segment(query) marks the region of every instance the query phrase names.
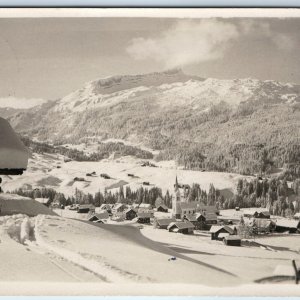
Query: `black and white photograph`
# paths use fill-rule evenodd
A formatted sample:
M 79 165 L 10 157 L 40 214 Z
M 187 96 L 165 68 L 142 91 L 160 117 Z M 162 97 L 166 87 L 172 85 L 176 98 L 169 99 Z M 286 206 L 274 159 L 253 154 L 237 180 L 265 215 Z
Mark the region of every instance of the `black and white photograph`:
M 296 9 L 91 9 L 0 9 L 0 295 L 7 295 L 147 295 L 230 295 L 267 296 L 276 291 L 277 295 L 300 296 L 300 11 Z

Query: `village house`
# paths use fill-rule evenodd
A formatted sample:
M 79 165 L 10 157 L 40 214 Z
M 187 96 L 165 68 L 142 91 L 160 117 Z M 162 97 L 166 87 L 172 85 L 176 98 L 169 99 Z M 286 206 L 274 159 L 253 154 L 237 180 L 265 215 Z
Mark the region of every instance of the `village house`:
M 167 228 L 169 232 L 181 233 L 186 234 L 192 234 L 194 230 L 195 227 L 191 222 L 187 221 L 181 221 L 177 222 L 173 222 L 169 224 Z
M 180 202 L 181 212 L 181 218 L 185 215 L 191 215 L 196 213 L 197 209 L 197 203 L 195 202 L 182 202 L 181 204 Z
M 130 208 L 124 211 L 124 218 L 127 220 L 131 220 L 137 217 L 137 213 L 134 209 Z
M 256 218 L 255 221 L 255 225 L 257 228 L 258 233 L 269 233 L 275 230 L 275 223 L 270 219 L 264 219 Z
M 145 203 L 141 203 L 138 208 L 141 209 L 148 210 L 152 210 L 152 208 L 153 208 L 151 204 Z
M 108 211 L 106 212 L 110 213 L 112 212 L 112 208 L 110 204 L 101 204 L 101 205 L 100 207 L 96 207 L 95 210 L 96 213 L 99 213 L 103 211 Z
M 101 213 L 95 213 L 90 216 L 88 220 L 94 222 L 100 223 L 102 222 L 103 224 L 103 221 L 108 219 L 109 217 L 109 216 L 108 212 L 104 211 Z
M 228 246 L 241 246 L 241 238 L 237 235 L 227 235 L 229 236 L 225 236 L 223 240 L 224 244 Z
M 122 212 L 127 208 L 126 205 L 125 205 L 122 203 L 118 203 L 114 205 L 112 209 L 112 213 L 114 214 Z
M 137 216 L 138 218 L 137 222 L 139 223 L 146 224 L 150 224 L 151 213 L 147 212 L 138 212 Z
M 161 219 L 155 218 L 153 222 L 153 226 L 154 228 L 163 229 L 167 229 L 167 227 L 171 224 L 169 223 L 176 222 L 176 219 L 174 218 L 159 218 Z
M 249 218 L 261 218 L 270 219 L 270 215 L 269 211 L 265 210 L 267 209 L 259 210 L 260 209 L 253 210 L 247 209 L 249 210 L 244 210 L 243 212 L 243 216 Z
M 166 205 L 162 204 L 158 206 L 157 209 L 158 212 L 162 212 L 167 213 L 168 211 L 168 207 Z
M 84 213 L 95 212 L 95 206 L 91 204 L 83 204 L 79 205 L 77 209 L 77 213 Z
M 276 232 L 284 232 L 295 233 L 300 232 L 300 220 L 291 219 L 287 219 L 283 218 L 285 219 L 277 219 L 276 222 L 276 226 L 275 228 Z
M 218 222 L 217 215 L 214 213 L 207 213 L 203 216 L 205 216 L 205 223 L 209 228 L 209 226 L 216 225 Z
M 232 235 L 234 235 L 236 232 L 237 231 L 226 225 L 224 226 L 213 225 L 210 229 L 211 236 L 211 240 L 223 240 L 225 236 Z
M 197 211 L 201 213 L 205 216 L 208 214 L 212 214 L 219 215 L 219 210 L 215 207 L 217 206 L 211 205 L 204 205 L 206 204 L 199 202 L 201 203 L 197 203 Z
M 195 230 L 198 226 L 198 224 L 196 223 L 198 223 L 197 219 L 196 214 L 187 214 L 189 215 L 185 215 L 182 217 L 182 221 L 187 221 L 193 224 L 195 228 Z
M 50 199 L 48 198 L 35 198 L 34 200 L 48 207 L 49 207 L 50 203 Z

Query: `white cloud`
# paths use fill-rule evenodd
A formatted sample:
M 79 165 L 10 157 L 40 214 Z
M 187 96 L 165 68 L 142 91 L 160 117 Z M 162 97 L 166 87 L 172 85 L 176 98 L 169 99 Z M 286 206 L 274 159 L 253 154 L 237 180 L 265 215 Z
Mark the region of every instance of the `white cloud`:
M 158 36 L 154 38 L 144 38 L 142 37 L 131 40 L 129 45 L 126 50 L 135 60 L 143 60 L 150 59 L 160 63 L 166 68 L 172 68 L 222 58 L 227 50 L 242 36 L 259 36 L 274 44 L 279 50 L 291 50 L 294 46 L 294 41 L 288 36 L 277 32 L 273 32 L 269 23 L 254 19 L 240 20 L 239 22 L 233 23 L 217 19 L 204 19 L 200 20 L 180 20 L 173 26 L 169 29 L 163 32 Z
M 152 59 L 163 64 L 167 68 L 178 67 L 199 62 L 211 60 L 223 57 L 224 53 L 232 41 L 238 38 L 239 33 L 235 25 L 222 21 L 214 19 L 204 19 L 199 21 L 184 20 L 179 21 L 171 28 L 163 32 L 157 38 L 137 38 L 132 40 L 126 50 L 131 56 L 137 60 Z
M 4 108 L 8 107 L 12 108 L 27 109 L 44 103 L 48 101 L 43 99 L 37 98 L 28 98 L 30 99 L 25 98 L 7 97 L 5 98 L 0 98 L 0 107 Z

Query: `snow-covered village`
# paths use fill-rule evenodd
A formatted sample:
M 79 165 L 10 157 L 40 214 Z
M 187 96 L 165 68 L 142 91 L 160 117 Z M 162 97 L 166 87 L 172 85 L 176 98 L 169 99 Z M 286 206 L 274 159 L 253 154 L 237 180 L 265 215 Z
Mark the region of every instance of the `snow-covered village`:
M 9 75 L 0 75 L 2 90 L 0 100 L 0 282 L 11 283 L 40 282 L 59 287 L 62 294 L 84 294 L 80 284 L 90 284 L 87 288 L 91 294 L 137 295 L 159 293 L 166 295 L 203 295 L 205 287 L 214 288 L 207 294 L 214 295 L 218 288 L 233 288 L 241 295 L 240 287 L 256 285 L 246 295 L 269 295 L 263 287 L 279 288 L 278 293 L 285 295 L 285 287 L 298 286 L 300 279 L 300 84 L 299 61 L 295 58 L 300 40 L 289 28 L 300 28 L 299 19 L 217 19 L 213 18 L 179 19 L 162 18 L 159 24 L 155 18 L 131 20 L 121 17 L 118 25 L 112 18 L 87 19 L 81 18 L 79 24 L 72 19 L 0 19 L 1 29 L 8 42 L 0 42 L 4 54 L 3 64 L 9 68 Z M 264 57 L 266 66 L 281 62 L 280 54 L 290 51 L 290 71 L 264 69 L 260 64 L 247 64 L 248 69 L 242 71 L 230 59 L 232 51 L 242 61 L 244 57 L 243 41 L 256 45 L 247 60 L 258 61 L 257 48 Z M 10 47 L 21 53 L 17 66 Z M 292 41 L 287 51 L 278 41 Z M 77 291 L 67 288 L 69 283 L 76 284 Z M 41 75 L 43 64 L 47 65 L 47 72 Z M 30 43 L 40 38 L 40 43 Z

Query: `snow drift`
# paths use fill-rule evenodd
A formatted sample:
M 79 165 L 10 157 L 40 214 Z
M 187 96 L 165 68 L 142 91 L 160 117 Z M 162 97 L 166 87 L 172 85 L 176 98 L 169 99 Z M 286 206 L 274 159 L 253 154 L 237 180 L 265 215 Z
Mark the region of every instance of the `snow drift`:
M 1 216 L 19 214 L 24 214 L 31 217 L 36 216 L 40 214 L 49 215 L 57 215 L 47 207 L 44 205 L 30 198 L 20 196 L 12 194 L 0 194 L 0 209 L 1 207 L 0 214 Z

